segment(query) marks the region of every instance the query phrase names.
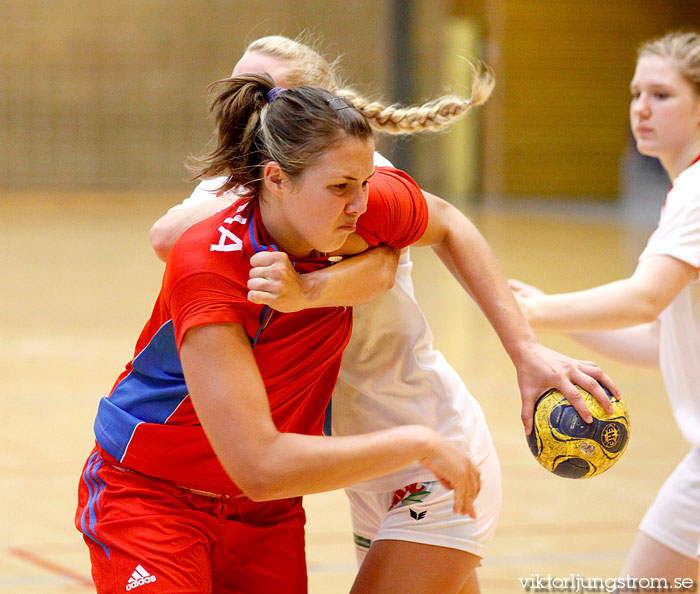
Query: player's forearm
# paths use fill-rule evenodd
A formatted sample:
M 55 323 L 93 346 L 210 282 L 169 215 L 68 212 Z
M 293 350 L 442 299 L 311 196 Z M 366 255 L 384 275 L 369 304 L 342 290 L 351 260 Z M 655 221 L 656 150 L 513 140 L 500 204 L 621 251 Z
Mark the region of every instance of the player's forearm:
M 640 259 L 633 275 L 627 278 L 582 291 L 560 294 L 523 297 L 520 303 L 524 313 L 533 326 L 538 329 L 560 331 L 592 331 L 617 329 L 653 322 L 691 280 L 697 277 L 697 268 L 672 256 L 654 255 Z
M 354 436 L 326 437 L 281 433 L 265 446 L 265 450 L 260 456 L 261 463 L 255 472 L 255 480 L 246 480 L 246 494 L 253 500 L 269 500 L 340 489 L 356 483 L 389 473 L 427 455 L 439 437 L 427 427 L 413 425 L 398 427 L 378 432 Z
M 302 275 L 307 302 L 306 307 L 324 307 L 361 305 L 370 301 L 390 289 L 394 283 L 400 252 L 392 247 L 380 246 L 364 253 L 344 260 L 327 268 Z
M 231 478 L 251 499 L 266 500 L 336 489 L 393 471 L 415 460 L 447 461 L 449 478 L 458 480 L 466 455 L 429 428 L 415 425 L 398 427 L 371 434 L 343 437 L 322 437 L 279 432 L 271 417 L 268 397 L 247 336 L 239 324 L 211 324 L 194 327 L 186 332 L 180 348 L 180 357 L 193 406 L 210 443 L 223 467 Z
M 165 261 L 172 246 L 184 231 L 194 224 L 212 215 L 232 203 L 229 197 L 215 197 L 189 208 L 179 208 L 169 211 L 154 223 L 149 232 L 151 244 L 159 259 Z
M 623 363 L 636 366 L 658 368 L 659 362 L 659 348 L 658 321 L 654 322 L 617 330 L 593 332 L 584 332 L 568 333 L 568 336 L 598 353 Z
M 450 225 L 441 242 L 434 246 L 434 250 L 446 266 L 478 305 L 497 334 L 509 356 L 515 361 L 521 356 L 523 349 L 537 341 L 533 331 L 520 310 L 498 261 L 483 237 L 473 224 L 460 212 L 458 216 L 449 216 Z
M 629 278 L 590 289 L 576 292 L 529 297 L 521 299 L 521 307 L 526 317 L 535 329 L 553 331 L 590 331 L 613 330 L 650 322 L 654 320 L 660 312 L 660 307 L 651 300 L 645 297 L 643 291 L 639 290 Z

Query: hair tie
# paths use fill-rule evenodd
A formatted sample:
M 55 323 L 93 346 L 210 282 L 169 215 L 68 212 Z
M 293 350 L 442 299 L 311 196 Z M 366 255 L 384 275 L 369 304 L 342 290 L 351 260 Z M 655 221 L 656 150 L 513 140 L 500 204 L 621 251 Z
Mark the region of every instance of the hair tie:
M 354 108 L 354 107 L 346 98 L 339 96 L 335 96 L 326 100 L 327 104 L 335 111 L 339 111 L 343 109 Z
M 271 90 L 267 92 L 266 97 L 267 102 L 270 103 L 274 101 L 281 93 L 288 90 L 282 87 L 276 86 L 271 89 Z

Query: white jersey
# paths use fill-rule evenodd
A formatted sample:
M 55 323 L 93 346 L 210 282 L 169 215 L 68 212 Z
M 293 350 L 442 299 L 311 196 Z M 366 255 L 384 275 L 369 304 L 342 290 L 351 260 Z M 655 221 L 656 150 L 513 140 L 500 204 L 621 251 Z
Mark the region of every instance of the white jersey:
M 408 249 L 401 255 L 394 288 L 368 303 L 353 308 L 353 330 L 350 341 L 344 352 L 339 377 L 333 394 L 332 417 L 333 435 L 351 435 L 407 424 L 427 425 L 469 452 L 475 465 L 480 463 L 488 454 L 492 446 L 491 438 L 480 406 L 467 390 L 459 375 L 447 362 L 441 353 L 433 348 L 433 337 L 426 319 L 415 298 L 411 278 L 412 263 Z M 356 490 L 389 491 L 417 481 L 435 480 L 434 475 L 416 463 L 390 474 L 351 487 Z
M 660 315 L 660 368 L 676 420 L 685 439 L 695 446 L 700 445 L 700 281 L 697 277 L 683 289 Z M 662 211 L 658 227 L 650 238 L 645 249 L 640 256 L 640 260 L 651 255 L 667 255 L 687 263 L 696 268 L 700 268 L 700 162 L 696 162 L 680 174 L 674 181 Z
M 181 203 L 172 207 L 169 211 L 189 208 L 216 197 L 219 189 L 225 182 L 227 178 L 224 176 L 216 178 L 206 179 L 198 184 L 190 196 Z
M 449 365 L 441 353 L 433 348 L 433 337 L 427 321 L 415 298 L 411 277 L 412 263 L 407 248 L 401 255 L 394 288 L 367 304 L 353 308 L 353 329 L 350 341 L 344 353 L 339 377 L 333 394 L 332 415 L 332 435 L 351 435 L 408 424 L 419 424 L 429 426 L 470 453 L 473 463 L 478 466 L 494 447 L 481 408 L 468 391 L 457 372 Z M 417 462 L 391 474 L 352 486 L 353 491 L 390 491 L 418 481 L 433 481 L 437 478 Z M 190 197 L 173 209 L 190 207 L 214 197 L 226 178 L 216 178 L 200 183 Z M 393 166 L 376 151 L 374 161 L 375 166 Z

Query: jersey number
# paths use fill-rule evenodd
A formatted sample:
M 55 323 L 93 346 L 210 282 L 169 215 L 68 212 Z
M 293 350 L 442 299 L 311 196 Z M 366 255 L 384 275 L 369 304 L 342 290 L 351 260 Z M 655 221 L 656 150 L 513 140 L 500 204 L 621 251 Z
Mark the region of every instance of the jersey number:
M 218 251 L 225 252 L 238 251 L 242 250 L 243 245 L 241 239 L 235 235 L 228 229 L 222 226 L 217 229 L 221 233 L 220 238 L 218 243 L 210 245 L 210 251 Z M 247 220 L 239 215 L 227 218 L 223 221 L 227 224 L 230 224 L 234 222 L 245 224 Z

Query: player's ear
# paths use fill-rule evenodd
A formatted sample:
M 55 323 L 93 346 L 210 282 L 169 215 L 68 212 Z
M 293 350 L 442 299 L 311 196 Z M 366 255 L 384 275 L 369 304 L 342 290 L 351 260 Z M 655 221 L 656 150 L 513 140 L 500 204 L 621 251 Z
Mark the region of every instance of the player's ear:
M 290 177 L 282 169 L 278 162 L 274 161 L 269 161 L 264 168 L 264 184 L 266 189 L 270 192 L 276 195 L 281 195 Z

